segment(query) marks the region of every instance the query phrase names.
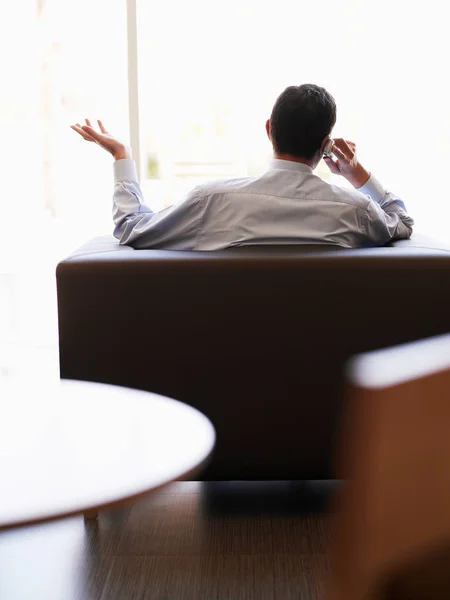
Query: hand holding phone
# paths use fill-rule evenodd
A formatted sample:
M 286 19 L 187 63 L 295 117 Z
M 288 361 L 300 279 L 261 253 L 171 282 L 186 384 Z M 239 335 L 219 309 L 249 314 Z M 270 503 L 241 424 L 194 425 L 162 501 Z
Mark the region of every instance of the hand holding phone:
M 330 169 L 332 173 L 344 176 L 355 188 L 361 187 L 370 177 L 370 173 L 358 161 L 356 153 L 356 147 L 354 143 L 348 140 L 339 138 L 332 140 L 328 140 L 324 146 L 322 151 L 324 160 Z

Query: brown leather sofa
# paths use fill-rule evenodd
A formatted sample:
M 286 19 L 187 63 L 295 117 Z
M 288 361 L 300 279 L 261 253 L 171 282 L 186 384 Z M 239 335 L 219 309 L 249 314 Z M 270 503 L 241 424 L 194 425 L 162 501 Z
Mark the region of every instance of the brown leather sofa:
M 176 398 L 198 408 L 211 419 L 217 430 L 217 445 L 213 459 L 203 474 L 204 479 L 234 480 L 239 479 L 323 479 L 332 477 L 333 452 L 342 399 L 345 363 L 356 353 L 450 332 L 450 248 L 416 235 L 412 239 L 381 248 L 344 250 L 328 247 L 276 247 L 238 248 L 216 252 L 188 252 L 134 249 L 118 245 L 112 237 L 96 238 L 57 266 L 61 377 L 97 381 L 148 390 Z M 98 427 L 108 427 L 108 415 Z

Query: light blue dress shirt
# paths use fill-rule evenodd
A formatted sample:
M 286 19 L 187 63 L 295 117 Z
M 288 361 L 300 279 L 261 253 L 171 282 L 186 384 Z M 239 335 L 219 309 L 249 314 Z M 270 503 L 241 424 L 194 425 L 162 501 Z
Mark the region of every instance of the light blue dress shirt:
M 413 222 L 400 199 L 388 191 L 371 175 L 367 183 L 357 190 L 343 188 L 327 183 L 313 173 L 311 167 L 302 163 L 276 159 L 272 160 L 267 171 L 259 177 L 214 181 L 197 186 L 181 201 L 159 212 L 154 212 L 145 204 L 138 180 L 134 161 L 126 159 L 114 162 L 114 176 L 113 217 L 115 226 L 114 235 L 120 242 L 138 248 L 161 248 L 177 250 L 215 250 L 235 246 L 262 244 L 325 244 L 347 248 L 381 245 L 395 239 L 410 238 Z

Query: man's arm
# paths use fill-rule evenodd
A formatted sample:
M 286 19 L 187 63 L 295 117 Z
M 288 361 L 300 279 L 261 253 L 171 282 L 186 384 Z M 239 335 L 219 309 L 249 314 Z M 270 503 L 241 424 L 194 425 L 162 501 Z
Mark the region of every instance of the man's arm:
M 362 186 L 356 189 L 357 191 L 367 196 L 372 200 L 367 209 L 365 225 L 365 232 L 370 241 L 378 245 L 385 244 L 391 240 L 400 239 L 406 239 L 410 237 L 412 233 L 414 222 L 412 218 L 408 215 L 404 202 L 394 194 L 387 191 L 373 175 L 370 175 L 369 180 Z
M 202 216 L 202 203 L 205 199 L 199 198 L 195 189 L 183 200 L 161 211 L 155 212 L 145 205 L 138 180 L 134 161 L 127 159 L 115 161 L 114 170 L 113 220 L 115 225 L 114 234 L 121 244 L 127 244 L 137 248 L 166 248 L 176 250 L 191 250 L 195 248 Z
M 365 233 L 369 241 L 378 245 L 383 244 L 395 239 L 403 239 L 411 237 L 414 220 L 407 214 L 404 202 L 399 198 L 386 190 L 374 176 L 361 165 L 356 156 L 356 147 L 354 143 L 340 138 L 334 140 L 333 153 L 335 158 L 325 157 L 324 160 L 332 172 L 343 176 L 361 193 L 372 200 L 368 207 L 364 224 Z
M 115 160 L 114 165 L 114 184 L 113 205 L 114 235 L 121 244 L 129 244 L 136 248 L 167 248 L 181 250 L 189 250 L 194 248 L 197 238 L 203 210 L 200 203 L 205 200 L 200 198 L 194 189 L 184 201 L 180 202 L 164 210 L 154 213 L 144 202 L 143 195 L 138 181 L 135 164 L 131 157 L 130 149 L 106 131 L 101 121 L 98 121 L 100 132 L 93 128 L 87 118 L 86 125 L 82 126 L 78 123 L 71 127 L 87 141 L 96 143 L 110 153 Z

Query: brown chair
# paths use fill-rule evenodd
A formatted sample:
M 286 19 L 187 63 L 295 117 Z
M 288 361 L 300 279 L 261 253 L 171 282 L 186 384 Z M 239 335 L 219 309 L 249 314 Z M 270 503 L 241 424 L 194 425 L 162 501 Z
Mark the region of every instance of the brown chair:
M 332 529 L 330 554 L 331 572 L 327 600 L 440 600 L 450 598 L 450 334 L 421 341 L 361 355 L 350 363 L 345 414 L 340 428 L 337 476 L 345 480 L 337 494 Z

